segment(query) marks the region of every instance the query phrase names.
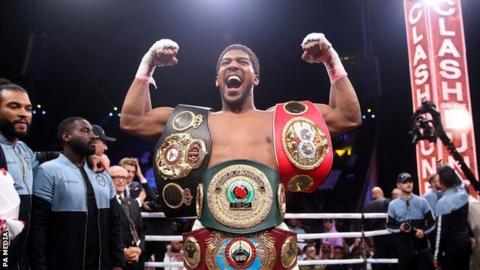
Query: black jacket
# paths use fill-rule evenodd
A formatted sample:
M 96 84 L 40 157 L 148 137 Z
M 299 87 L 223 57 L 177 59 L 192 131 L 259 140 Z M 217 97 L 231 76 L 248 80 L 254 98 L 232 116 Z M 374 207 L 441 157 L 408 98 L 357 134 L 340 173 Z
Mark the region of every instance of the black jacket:
M 141 215 L 140 209 L 141 209 L 138 205 L 137 201 L 131 198 L 125 198 L 125 200 L 128 205 L 128 211 L 130 218 L 141 241 L 138 246 L 142 251 L 140 258 L 138 263 L 126 263 L 127 269 L 143 269 L 144 267 L 143 253 L 145 250 L 145 231 L 144 226 Z M 119 216 L 120 229 L 122 237 L 123 248 L 127 248 L 133 246 L 137 246 L 132 235 L 129 220 L 127 217 L 127 210 L 122 208 L 120 204 L 117 199 L 117 203 L 119 204 L 119 209 L 121 209 Z
M 88 213 L 86 203 L 87 191 L 86 180 L 82 175 L 81 170 L 71 163 L 65 156 L 61 155 L 58 159 L 42 164 L 35 173 L 32 206 L 32 221 L 29 244 L 30 250 L 30 264 L 32 269 L 53 269 L 70 270 L 83 269 L 86 257 L 98 256 L 99 264 L 99 269 L 110 269 L 114 266 L 124 267 L 122 242 L 120 230 L 119 217 L 120 211 L 110 177 L 105 173 L 95 173 L 85 164 L 83 168 L 88 178 L 95 195 L 95 200 L 98 208 L 95 217 L 98 230 L 98 246 L 99 254 L 87 253 L 87 227 Z

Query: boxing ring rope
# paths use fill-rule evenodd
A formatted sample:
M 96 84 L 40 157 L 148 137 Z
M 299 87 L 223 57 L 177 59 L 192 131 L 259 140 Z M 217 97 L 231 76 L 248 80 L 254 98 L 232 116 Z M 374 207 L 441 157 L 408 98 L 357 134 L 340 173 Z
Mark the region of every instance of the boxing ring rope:
M 288 213 L 285 215 L 285 219 L 323 219 L 327 218 L 340 219 L 362 219 L 362 214 L 364 218 L 387 218 L 387 213 L 367 213 L 363 214 L 359 213 Z M 141 214 L 143 218 L 167 218 L 163 212 L 142 212 Z M 179 217 L 179 219 L 194 219 L 198 217 L 193 216 L 191 217 Z
M 284 219 L 323 219 L 327 218 L 340 219 L 361 219 L 363 224 L 364 219 L 383 218 L 387 218 L 387 213 L 287 213 Z M 373 231 L 350 232 L 320 233 L 315 233 L 297 234 L 297 240 L 325 239 L 338 237 L 347 238 L 361 238 L 365 241 L 365 237 L 369 237 L 392 234 L 387 230 L 371 230 Z M 372 263 L 390 264 L 394 264 L 398 263 L 398 259 L 379 259 L 366 258 L 348 259 L 309 260 L 298 261 L 299 266 L 321 265 L 344 264 L 363 264 Z M 146 235 L 146 241 L 159 241 L 163 242 L 174 241 L 182 241 L 183 239 L 181 235 Z M 145 262 L 145 267 L 184 267 L 183 262 L 171 262 L 167 263 L 161 262 Z M 160 212 L 152 213 L 146 212 L 142 212 L 142 218 L 165 218 L 164 213 Z M 194 219 L 197 217 L 181 217 L 181 219 Z
M 361 259 L 348 259 L 336 260 L 332 259 L 326 260 L 306 260 L 298 261 L 298 266 L 326 265 L 343 264 L 360 264 L 365 262 L 365 260 L 360 258 Z M 145 262 L 145 267 L 184 267 L 183 262 L 171 262 L 167 263 L 161 262 Z M 386 263 L 391 264 L 398 263 L 398 259 L 367 259 L 366 262 L 369 263 Z
M 325 233 L 316 233 L 298 234 L 296 238 L 299 240 L 326 239 L 339 237 L 346 238 L 361 238 L 362 236 L 369 237 L 384 235 L 390 234 L 389 230 L 376 230 L 374 231 L 368 231 L 364 233 L 360 232 L 347 232 Z M 146 241 L 158 241 L 162 242 L 175 241 L 181 241 L 183 240 L 181 235 L 146 235 Z

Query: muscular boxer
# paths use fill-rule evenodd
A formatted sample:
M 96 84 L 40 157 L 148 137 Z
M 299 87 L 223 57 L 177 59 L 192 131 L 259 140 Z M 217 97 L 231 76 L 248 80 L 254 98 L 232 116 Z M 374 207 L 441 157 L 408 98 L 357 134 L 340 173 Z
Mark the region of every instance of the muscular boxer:
M 215 84 L 219 90 L 222 103 L 222 111 L 209 114 L 208 125 L 211 133 L 213 147 L 208 167 L 211 167 L 221 162 L 236 159 L 245 159 L 259 162 L 273 169 L 277 168 L 272 140 L 272 126 L 273 112 L 255 109 L 254 98 L 254 87 L 260 84 L 260 65 L 256 56 L 249 48 L 239 45 L 231 45 L 224 50 L 218 60 Z M 179 47 L 175 41 L 164 39 L 155 43 L 144 56 L 134 80 L 127 93 L 121 112 L 120 125 L 123 130 L 143 138 L 156 140 L 164 130 L 166 122 L 173 110 L 171 107 L 162 107 L 152 108 L 149 91 L 149 84 L 154 81 L 152 77 L 155 68 L 174 65 L 178 63 L 177 54 Z M 323 34 L 312 33 L 305 38 L 302 44 L 303 53 L 302 58 L 309 63 L 323 63 L 327 69 L 331 82 L 329 105 L 318 103 L 314 105 L 321 112 L 331 134 L 336 135 L 352 129 L 361 124 L 361 116 L 359 103 L 354 89 L 349 80 L 337 53 Z
M 205 192 L 209 194 L 210 180 L 222 169 L 228 166 L 235 166 L 237 161 L 247 164 L 274 178 L 278 178 L 278 169 L 274 145 L 274 110 L 257 110 L 254 103 L 254 89 L 260 82 L 260 64 L 254 52 L 244 45 L 236 44 L 227 47 L 218 58 L 215 85 L 219 90 L 222 103 L 222 111 L 207 114 L 207 120 L 212 146 L 208 158 L 207 182 L 204 186 Z M 149 91 L 149 83 L 156 84 L 152 76 L 156 67 L 172 66 L 178 63 L 177 54 L 179 47 L 174 41 L 163 39 L 153 45 L 143 58 L 134 80 L 127 93 L 122 109 L 120 123 L 121 128 L 130 133 L 146 139 L 157 140 L 167 128 L 167 122 L 174 111 L 173 108 L 167 107 L 152 108 Z M 319 33 L 312 33 L 305 37 L 301 45 L 303 50 L 302 59 L 309 63 L 324 63 L 331 82 L 329 105 L 316 103 L 313 107 L 321 114 L 331 134 L 336 135 L 357 127 L 361 122 L 359 101 L 338 55 L 324 35 Z M 233 229 L 237 222 L 246 222 L 240 219 L 231 219 L 224 223 L 215 221 L 207 227 L 238 234 L 243 233 L 241 228 L 244 224 Z M 235 186 L 234 195 L 240 197 L 246 194 L 244 189 L 248 187 L 240 185 Z M 248 225 L 251 232 L 255 233 L 268 227 L 263 222 L 257 227 Z M 171 151 L 167 159 L 176 160 L 178 151 Z M 208 217 L 199 220 L 206 221 L 214 219 L 215 213 L 209 213 Z M 279 181 L 272 182 L 274 197 L 278 193 L 275 189 Z M 182 200 L 186 200 L 191 196 L 189 192 L 187 197 L 184 193 Z M 243 207 L 243 204 L 233 204 L 233 207 Z M 188 249 L 194 249 L 193 245 Z

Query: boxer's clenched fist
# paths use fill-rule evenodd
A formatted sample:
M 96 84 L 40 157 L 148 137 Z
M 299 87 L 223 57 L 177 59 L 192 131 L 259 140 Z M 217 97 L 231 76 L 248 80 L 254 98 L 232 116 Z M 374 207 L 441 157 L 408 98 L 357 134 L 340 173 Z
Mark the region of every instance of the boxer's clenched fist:
M 309 63 L 323 63 L 327 70 L 331 83 L 333 84 L 342 78 L 348 75 L 345 70 L 341 62 L 337 52 L 333 49 L 331 44 L 326 38 L 324 34 L 320 33 L 309 33 L 304 39 L 301 45 L 303 50 L 302 59 Z
M 331 47 L 331 43 L 327 40 L 324 34 L 320 33 L 309 33 L 304 39 L 301 45 L 303 50 L 302 59 L 309 63 L 319 63 L 327 61 L 328 53 Z
M 154 71 L 157 66 L 169 66 L 174 65 L 178 63 L 178 59 L 176 57 L 179 47 L 177 43 L 169 39 L 161 39 L 153 44 L 146 54 L 143 57 L 136 75 L 136 78 L 149 80 L 152 81 L 152 76 Z
M 150 66 L 168 66 L 177 64 L 178 62 L 176 55 L 179 49 L 179 47 L 177 43 L 169 39 L 161 39 L 153 44 L 152 46 L 142 60 L 143 63 L 144 59 Z

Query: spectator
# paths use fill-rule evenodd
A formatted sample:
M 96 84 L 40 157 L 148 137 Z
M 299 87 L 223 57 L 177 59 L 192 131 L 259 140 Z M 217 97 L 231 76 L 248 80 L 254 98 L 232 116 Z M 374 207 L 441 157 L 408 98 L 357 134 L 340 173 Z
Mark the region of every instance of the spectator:
M 345 249 L 344 246 L 334 246 L 333 253 L 333 259 L 337 260 L 341 260 L 346 259 L 346 254 L 347 254 Z M 352 269 L 348 266 L 344 264 L 334 264 L 330 265 L 327 265 L 327 266 L 325 270 L 350 270 Z
M 287 222 L 288 229 L 298 234 L 305 234 L 305 230 L 302 227 L 301 221 L 297 220 L 299 219 L 288 219 Z M 303 250 L 303 249 L 306 245 L 306 244 L 304 240 L 300 240 L 296 242 L 299 250 Z
M 183 262 L 184 258 L 182 247 L 183 243 L 180 241 L 172 241 L 167 247 L 167 252 L 165 253 L 164 260 L 162 260 L 166 263 L 171 262 Z M 180 270 L 185 269 L 182 267 L 165 267 L 165 270 Z
M 480 270 L 480 201 L 479 201 L 471 196 L 469 196 L 469 209 L 468 218 L 470 226 L 474 235 L 475 239 L 474 245 L 472 247 L 472 253 L 470 257 L 470 264 L 471 270 Z
M 327 233 L 337 233 L 337 230 L 335 224 L 335 220 L 333 219 L 324 219 L 323 222 L 324 232 Z M 343 246 L 344 242 L 344 239 L 340 237 L 330 237 L 332 238 L 328 238 L 328 242 L 333 246 Z
M 18 219 L 25 223 L 25 227 L 21 233 L 11 242 L 8 251 L 8 269 L 28 270 L 27 243 L 27 237 L 29 233 L 31 210 L 31 203 L 33 176 L 33 171 L 39 164 L 35 154 L 22 140 L 28 134 L 32 119 L 32 106 L 27 91 L 18 85 L 5 81 L 0 86 L 0 143 L 2 155 L 2 161 L 6 164 L 7 168 L 13 179 L 15 188 L 20 198 L 20 210 Z
M 428 181 L 430 185 L 431 190 L 424 195 L 423 196 L 427 201 L 432 209 L 432 210 L 435 214 L 436 210 L 436 206 L 437 202 L 440 198 L 441 194 L 441 188 L 438 174 L 436 173 L 434 174 L 433 174 L 428 177 Z
M 397 187 L 401 190 L 401 195 L 389 204 L 388 208 L 387 229 L 395 234 L 393 237 L 397 251 L 399 262 L 398 266 L 400 270 L 425 270 L 432 269 L 432 259 L 428 247 L 427 234 L 431 232 L 435 226 L 435 219 L 431 209 L 427 201 L 423 198 L 413 194 L 413 177 L 408 173 L 404 172 L 399 174 L 397 178 Z
M 374 258 L 381 258 L 385 259 L 390 258 L 395 258 L 396 256 L 395 251 L 391 248 L 392 240 L 392 235 L 382 235 L 370 238 L 373 240 L 374 248 Z M 372 201 L 367 206 L 364 211 L 366 213 L 387 213 L 390 200 L 385 198 L 383 191 L 380 187 L 374 187 L 372 190 Z M 386 221 L 384 217 L 379 219 L 365 219 L 365 230 L 371 231 L 372 230 L 384 230 L 386 227 Z M 386 264 L 374 264 L 373 267 L 374 270 L 386 270 L 390 269 L 390 265 Z
M 94 139 L 95 147 L 95 155 L 96 155 L 104 159 L 107 166 L 107 169 L 110 165 L 110 161 L 108 157 L 105 153 L 108 148 L 106 142 L 114 142 L 117 140 L 116 139 L 112 137 L 108 137 L 102 127 L 98 125 L 92 125 L 94 134 L 99 138 Z
M 144 269 L 144 259 L 142 253 L 145 248 L 145 236 L 142 219 L 139 208 L 135 200 L 125 197 L 124 193 L 126 186 L 126 180 L 128 173 L 125 169 L 119 166 L 112 166 L 109 170 L 116 192 L 116 198 L 122 210 L 120 214 L 120 226 L 123 242 L 124 259 L 126 263 L 125 270 L 140 270 Z
M 303 250 L 304 256 L 303 260 L 317 260 L 319 259 L 315 245 L 312 243 L 306 244 Z M 308 266 L 299 266 L 300 270 L 324 270 L 326 266 L 322 265 L 310 265 Z
M 155 201 L 156 199 L 155 193 L 149 185 L 147 179 L 143 175 L 137 158 L 128 157 L 120 159 L 119 165 L 124 168 L 128 171 L 127 187 L 126 192 L 127 197 L 131 197 L 138 200 L 140 206 L 144 206 L 145 198 L 147 202 L 149 201 Z M 140 182 L 134 181 L 135 176 L 136 176 Z
M 330 259 L 333 258 L 333 254 L 332 245 L 327 241 L 323 241 L 323 242 L 321 245 L 319 253 L 319 259 L 324 260 Z
M 440 268 L 444 270 L 468 270 L 469 266 L 471 249 L 470 235 L 471 231 L 468 221 L 468 195 L 463 185 L 457 186 L 461 181 L 452 168 L 447 166 L 443 166 L 438 171 L 442 192 L 442 196 L 437 203 L 436 213 L 438 220 L 438 226 L 436 232 L 436 238 L 434 256 L 434 262 L 435 268 Z
M 391 199 L 393 200 L 399 197 L 400 197 L 401 191 L 400 189 L 396 188 L 394 188 L 391 193 Z
M 40 269 L 58 270 L 71 269 L 120 269 L 124 266 L 123 255 L 119 223 L 119 211 L 112 182 L 108 173 L 95 173 L 86 164 L 86 157 L 93 154 L 95 150 L 94 142 L 95 137 L 90 123 L 82 117 L 71 117 L 62 121 L 58 126 L 57 135 L 63 146 L 63 153 L 56 159 L 42 164 L 35 173 L 33 191 L 31 242 L 30 262 L 33 270 Z

